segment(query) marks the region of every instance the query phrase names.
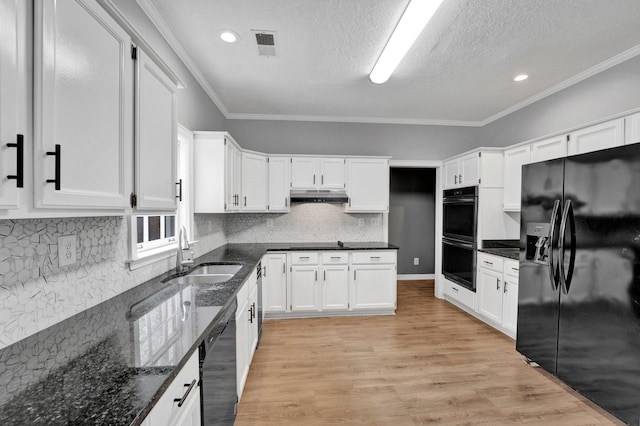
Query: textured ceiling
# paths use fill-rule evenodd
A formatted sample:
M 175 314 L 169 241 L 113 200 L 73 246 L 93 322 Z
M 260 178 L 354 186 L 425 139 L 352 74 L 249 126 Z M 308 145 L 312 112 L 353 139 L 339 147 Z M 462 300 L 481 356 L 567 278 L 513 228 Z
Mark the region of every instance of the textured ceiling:
M 476 125 L 490 121 L 534 99 L 640 52 L 640 0 L 446 0 L 386 84 L 376 85 L 369 82 L 368 75 L 408 2 L 401 0 L 137 0 L 162 31 L 175 34 L 174 48 L 183 49 L 208 85 L 210 94 L 229 118 L 302 119 L 336 121 L 404 122 Z M 251 30 L 276 31 L 277 57 L 260 57 Z M 231 29 L 241 36 L 239 43 L 226 44 L 217 37 L 220 29 Z M 531 77 L 523 83 L 513 83 L 513 76 L 525 72 Z

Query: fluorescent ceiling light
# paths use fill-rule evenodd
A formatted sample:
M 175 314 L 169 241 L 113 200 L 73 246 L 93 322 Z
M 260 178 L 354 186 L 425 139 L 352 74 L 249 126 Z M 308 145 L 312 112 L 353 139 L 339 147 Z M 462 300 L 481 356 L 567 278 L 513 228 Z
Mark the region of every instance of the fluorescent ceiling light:
M 238 34 L 232 31 L 228 30 L 222 30 L 220 33 L 220 38 L 224 41 L 228 43 L 233 43 L 237 41 L 239 37 Z
M 526 74 L 521 74 L 514 77 L 514 81 L 517 82 L 523 81 L 527 79 L 528 77 L 528 75 Z
M 381 84 L 387 81 L 393 72 L 417 38 L 441 4 L 443 0 L 411 0 L 382 52 L 369 76 L 370 80 L 376 84 Z

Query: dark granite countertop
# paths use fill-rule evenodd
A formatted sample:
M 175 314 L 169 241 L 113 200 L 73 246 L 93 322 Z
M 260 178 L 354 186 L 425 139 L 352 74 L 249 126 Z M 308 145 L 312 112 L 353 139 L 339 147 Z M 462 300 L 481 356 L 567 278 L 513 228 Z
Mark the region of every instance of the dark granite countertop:
M 0 350 L 0 425 L 58 425 L 81 424 L 138 425 L 143 420 L 188 358 L 215 326 L 218 319 L 266 251 L 321 250 L 374 250 L 399 248 L 388 243 L 367 243 L 345 243 L 342 248 L 336 243 L 227 244 L 195 259 L 195 265 L 211 262 L 241 263 L 243 268 L 225 283 L 176 286 L 161 282 L 176 273 L 170 271 L 16 343 Z M 161 335 L 170 336 L 167 340 L 159 339 Z
M 519 240 L 483 240 L 482 245 L 483 248 L 477 250 L 478 251 L 515 260 L 519 260 Z

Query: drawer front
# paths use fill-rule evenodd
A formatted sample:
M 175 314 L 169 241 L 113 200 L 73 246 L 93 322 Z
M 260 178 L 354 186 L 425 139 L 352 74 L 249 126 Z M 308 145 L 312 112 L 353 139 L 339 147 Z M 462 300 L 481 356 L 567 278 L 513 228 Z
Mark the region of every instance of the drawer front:
M 313 265 L 317 265 L 319 262 L 319 254 L 316 252 L 292 252 L 291 255 L 291 265 L 306 265 L 308 264 Z
M 147 418 L 152 425 L 170 425 L 175 424 L 175 421 L 187 407 L 184 405 L 178 408 L 178 403 L 174 399 L 182 399 L 194 380 L 196 384 L 189 390 L 188 398 L 199 397 L 200 390 L 198 386 L 199 374 L 199 352 L 196 350 L 165 391 L 151 411 Z
M 348 252 L 339 252 L 337 251 L 335 252 L 323 252 L 321 255 L 323 265 L 334 264 L 348 264 L 349 261 Z
M 517 278 L 519 275 L 519 262 L 514 260 L 505 260 L 504 263 L 504 273 L 505 275 L 509 275 Z
M 448 296 L 458 302 L 464 305 L 470 309 L 475 311 L 475 299 L 476 293 L 473 292 L 457 284 L 453 283 L 449 281 L 445 281 L 448 285 L 446 289 Z
M 352 252 L 352 263 L 357 264 L 385 263 L 396 263 L 396 251 L 388 251 L 366 250 L 363 251 L 356 251 Z
M 487 254 L 486 253 L 478 252 L 477 255 L 477 266 L 493 270 L 500 273 L 503 273 L 503 266 L 504 260 L 500 257 Z

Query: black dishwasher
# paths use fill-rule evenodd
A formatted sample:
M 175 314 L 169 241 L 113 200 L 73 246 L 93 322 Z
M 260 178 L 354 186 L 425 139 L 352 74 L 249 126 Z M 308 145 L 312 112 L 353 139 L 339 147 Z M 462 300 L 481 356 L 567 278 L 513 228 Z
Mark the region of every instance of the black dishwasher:
M 236 328 L 235 313 L 238 306 L 235 298 L 223 314 L 220 320 L 199 348 L 200 368 L 201 416 L 203 426 L 234 425 L 238 401 L 237 396 L 236 367 Z

